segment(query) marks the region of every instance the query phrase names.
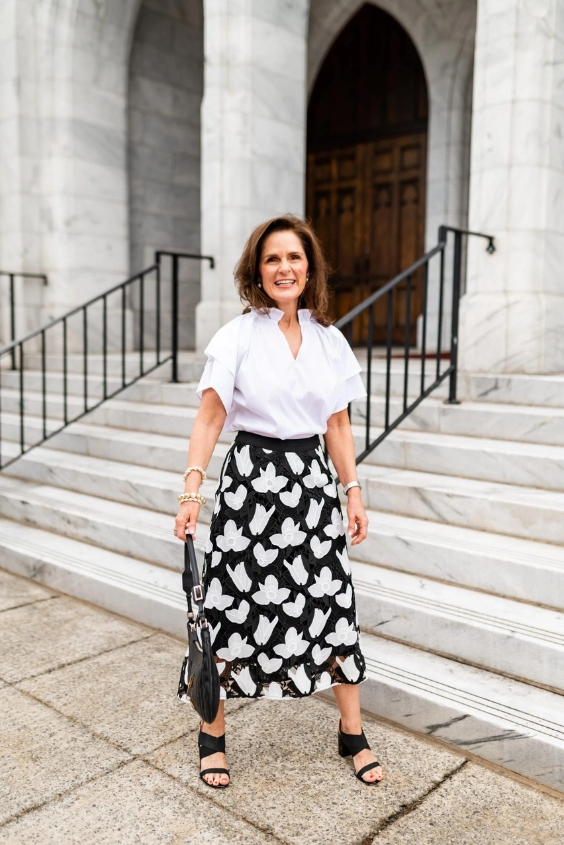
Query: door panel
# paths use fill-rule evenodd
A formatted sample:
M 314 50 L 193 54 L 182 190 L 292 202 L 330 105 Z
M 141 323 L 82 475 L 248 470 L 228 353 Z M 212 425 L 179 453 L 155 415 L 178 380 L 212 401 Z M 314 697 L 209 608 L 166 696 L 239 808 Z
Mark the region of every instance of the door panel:
M 331 316 L 336 320 L 424 254 L 426 132 L 360 144 L 343 149 L 313 153 L 308 156 L 308 213 L 321 240 L 333 269 L 330 285 Z M 394 296 L 393 343 L 403 343 L 405 339 L 405 313 L 406 283 L 402 283 Z M 414 344 L 416 320 L 421 310 L 421 277 L 419 273 L 413 278 L 409 342 Z M 375 342 L 383 342 L 386 338 L 385 324 L 387 303 L 384 299 L 375 309 Z M 365 341 L 367 329 L 367 316 L 362 326 L 357 319 L 353 341 L 359 343 Z

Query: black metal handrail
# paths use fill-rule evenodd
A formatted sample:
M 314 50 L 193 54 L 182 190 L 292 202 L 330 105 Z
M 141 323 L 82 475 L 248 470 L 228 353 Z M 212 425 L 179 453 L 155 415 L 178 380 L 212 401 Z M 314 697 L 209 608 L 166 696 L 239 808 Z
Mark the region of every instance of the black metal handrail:
M 366 401 L 364 449 L 356 458 L 357 464 L 364 460 L 417 406 L 448 378 L 449 382 L 449 395 L 446 401 L 451 404 L 458 404 L 457 392 L 459 314 L 462 274 L 462 236 L 473 236 L 488 239 L 487 253 L 495 252 L 494 237 L 485 234 L 443 225 L 438 228 L 438 244 L 421 258 L 415 262 L 337 321 L 335 325 L 345 333 L 351 346 L 353 345 L 353 328 L 356 318 L 368 316 L 368 326 L 366 342 L 367 363 L 366 376 L 367 397 Z M 371 402 L 372 362 L 375 324 L 374 307 L 383 297 L 387 297 L 385 328 L 386 344 L 385 399 L 383 431 L 371 442 Z M 405 331 L 403 345 L 403 391 L 402 412 L 391 421 L 390 417 L 392 344 L 394 307 L 394 297 L 399 285 L 405 281 Z M 411 320 L 413 289 L 413 277 L 419 270 L 422 276 L 422 326 L 420 390 L 418 397 L 408 402 Z M 436 255 L 439 262 L 436 365 L 435 380 L 429 386 L 425 384 L 427 354 L 427 328 L 429 297 L 429 266 Z M 452 268 L 452 305 L 450 335 L 450 345 L 448 349 L 449 365 L 441 372 L 445 287 L 445 257 L 449 232 L 454 233 L 454 244 Z
M 33 448 L 45 442 L 61 431 L 160 366 L 170 361 L 172 382 L 178 382 L 179 312 L 180 260 L 207 260 L 214 267 L 214 257 L 192 253 L 159 250 L 155 252 L 154 264 L 121 283 L 117 284 L 21 338 L 14 339 L 0 350 L 0 470 L 9 466 Z M 18 386 L 19 452 L 5 460 L 2 451 L 2 359 L 10 355 L 13 368 L 19 371 Z M 25 361 L 24 346 L 29 343 L 39 346 L 41 361 L 41 426 L 37 439 L 26 438 Z M 57 348 L 62 348 L 62 385 L 63 417 L 60 425 L 48 432 L 47 342 L 57 331 L 61 332 Z M 69 406 L 69 326 L 73 317 L 79 317 L 78 335 L 82 335 L 78 353 L 82 355 L 82 404 L 73 414 Z M 108 381 L 108 348 L 110 341 L 109 313 L 111 296 L 117 299 L 116 309 L 118 313 L 117 345 L 121 364 L 117 387 L 110 391 Z M 93 354 L 89 348 L 89 335 L 94 331 L 101 345 L 102 361 L 102 397 L 93 403 L 89 388 L 90 365 Z M 136 295 L 137 312 L 135 329 L 137 334 L 135 353 L 139 360 L 137 372 L 131 376 L 127 371 L 127 329 L 128 295 L 131 301 Z M 163 349 L 162 327 L 163 317 L 163 284 L 168 278 L 170 291 L 170 344 Z M 154 347 L 148 344 L 146 335 L 147 285 L 152 280 L 154 287 Z M 101 307 L 101 326 L 93 326 L 92 312 L 97 306 Z M 171 271 L 165 280 L 162 260 L 166 257 L 171 257 Z M 153 352 L 153 361 L 147 364 L 148 351 Z
M 5 277 L 9 279 L 10 324 L 10 340 L 13 342 L 16 338 L 16 307 L 15 280 L 18 278 L 28 278 L 41 279 L 44 285 L 48 285 L 48 278 L 46 274 L 18 272 L 4 271 L 0 271 L 0 277 Z M 11 369 L 16 370 L 15 348 L 12 351 L 12 358 Z

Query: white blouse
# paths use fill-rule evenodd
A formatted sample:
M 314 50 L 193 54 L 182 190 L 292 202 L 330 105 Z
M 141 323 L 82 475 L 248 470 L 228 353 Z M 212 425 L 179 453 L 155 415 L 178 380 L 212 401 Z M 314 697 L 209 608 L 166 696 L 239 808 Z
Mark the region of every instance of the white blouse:
M 253 310 L 230 321 L 216 333 L 204 351 L 208 359 L 197 389 L 200 400 L 204 390 L 211 387 L 216 390 L 227 412 L 224 431 L 241 430 L 283 439 L 296 439 L 326 433 L 328 417 L 346 408 L 349 402 L 366 396 L 358 362 L 344 336 L 335 326 L 323 327 L 311 315 L 309 309 L 299 309 L 298 315 L 303 340 L 295 360 L 289 345 L 278 324 L 285 313 L 272 306 L 265 315 Z

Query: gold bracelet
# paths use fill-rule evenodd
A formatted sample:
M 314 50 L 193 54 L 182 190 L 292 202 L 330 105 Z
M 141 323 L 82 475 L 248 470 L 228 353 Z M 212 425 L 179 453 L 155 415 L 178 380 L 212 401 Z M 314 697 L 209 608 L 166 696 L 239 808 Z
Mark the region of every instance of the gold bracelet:
M 181 504 L 188 501 L 197 501 L 202 506 L 206 504 L 206 500 L 201 494 L 197 493 L 183 493 L 178 496 L 178 500 Z
M 206 473 L 204 469 L 198 466 L 192 466 L 187 468 L 183 475 L 183 479 L 185 480 L 190 472 L 195 471 L 199 472 L 201 476 L 201 480 L 202 482 L 206 480 Z

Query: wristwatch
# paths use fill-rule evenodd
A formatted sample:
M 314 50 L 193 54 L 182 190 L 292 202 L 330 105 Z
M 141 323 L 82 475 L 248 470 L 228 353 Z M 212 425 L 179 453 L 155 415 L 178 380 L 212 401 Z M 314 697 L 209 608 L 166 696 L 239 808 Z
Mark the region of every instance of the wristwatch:
M 362 489 L 362 487 L 359 481 L 355 480 L 350 482 L 347 485 L 343 486 L 343 491 L 346 495 L 350 489 L 354 487 L 359 487 L 357 488 Z

